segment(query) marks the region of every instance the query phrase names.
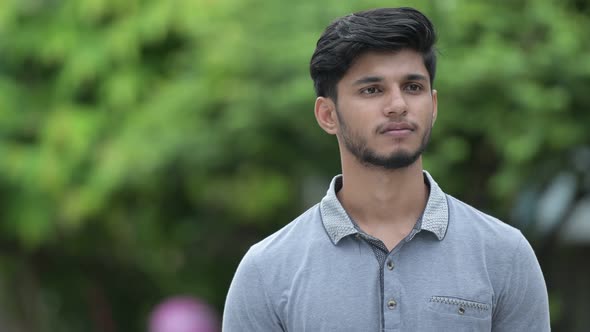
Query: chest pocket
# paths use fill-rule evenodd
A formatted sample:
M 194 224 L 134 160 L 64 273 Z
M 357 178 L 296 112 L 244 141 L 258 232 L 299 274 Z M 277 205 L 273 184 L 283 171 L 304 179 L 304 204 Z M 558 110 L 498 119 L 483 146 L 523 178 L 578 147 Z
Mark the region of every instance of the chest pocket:
M 420 331 L 491 331 L 491 327 L 492 307 L 490 303 L 484 303 L 456 297 L 446 296 L 432 296 L 429 299 L 425 310 Z

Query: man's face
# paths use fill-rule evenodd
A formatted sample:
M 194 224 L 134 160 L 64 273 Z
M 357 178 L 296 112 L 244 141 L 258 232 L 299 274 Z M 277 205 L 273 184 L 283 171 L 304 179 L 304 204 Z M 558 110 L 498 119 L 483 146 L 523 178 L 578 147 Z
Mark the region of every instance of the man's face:
M 431 88 L 428 74 L 420 54 L 411 50 L 403 50 L 395 53 L 390 52 L 386 53 L 369 52 L 359 57 L 337 85 L 338 102 L 335 106 L 338 123 L 337 137 L 341 146 L 363 164 L 388 169 L 397 169 L 409 166 L 418 159 L 428 143 L 437 110 L 437 94 Z

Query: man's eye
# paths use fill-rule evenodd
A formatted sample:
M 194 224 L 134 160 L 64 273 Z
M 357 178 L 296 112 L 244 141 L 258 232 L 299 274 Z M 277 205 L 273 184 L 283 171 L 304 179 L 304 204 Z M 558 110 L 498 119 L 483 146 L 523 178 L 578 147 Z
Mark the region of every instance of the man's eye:
M 411 92 L 418 92 L 422 90 L 422 86 L 418 84 L 414 83 L 413 83 L 406 85 L 406 89 Z
M 369 87 L 364 89 L 360 92 L 363 94 L 369 94 L 367 95 L 378 93 L 379 91 L 379 89 L 375 87 Z

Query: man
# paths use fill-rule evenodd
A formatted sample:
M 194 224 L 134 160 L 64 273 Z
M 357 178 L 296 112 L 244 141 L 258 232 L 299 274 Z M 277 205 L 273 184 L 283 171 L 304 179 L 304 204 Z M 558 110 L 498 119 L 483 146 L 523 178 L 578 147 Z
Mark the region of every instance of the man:
M 542 273 L 532 248 L 519 231 L 444 193 L 431 176 L 422 169 L 421 155 L 426 147 L 437 116 L 437 92 L 432 87 L 436 68 L 435 35 L 431 22 L 422 13 L 410 8 L 370 10 L 346 16 L 333 22 L 321 36 L 311 60 L 311 74 L 316 91 L 315 116 L 321 128 L 338 139 L 343 174 L 335 177 L 322 201 L 280 230 L 252 247 L 240 263 L 229 291 L 224 312 L 223 331 L 546 331 L 550 330 L 547 293 Z

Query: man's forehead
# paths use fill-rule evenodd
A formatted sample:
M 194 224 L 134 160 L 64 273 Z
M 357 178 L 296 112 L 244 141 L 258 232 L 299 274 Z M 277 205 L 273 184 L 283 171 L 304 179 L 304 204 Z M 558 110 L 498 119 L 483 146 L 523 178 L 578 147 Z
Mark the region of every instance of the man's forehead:
M 352 64 L 346 73 L 343 78 L 354 82 L 363 79 L 369 79 L 376 80 L 380 78 L 384 79 L 388 77 L 395 76 L 399 77 L 419 79 L 428 77 L 428 73 L 421 54 L 412 50 L 404 50 L 395 52 L 367 52 L 357 58 Z

